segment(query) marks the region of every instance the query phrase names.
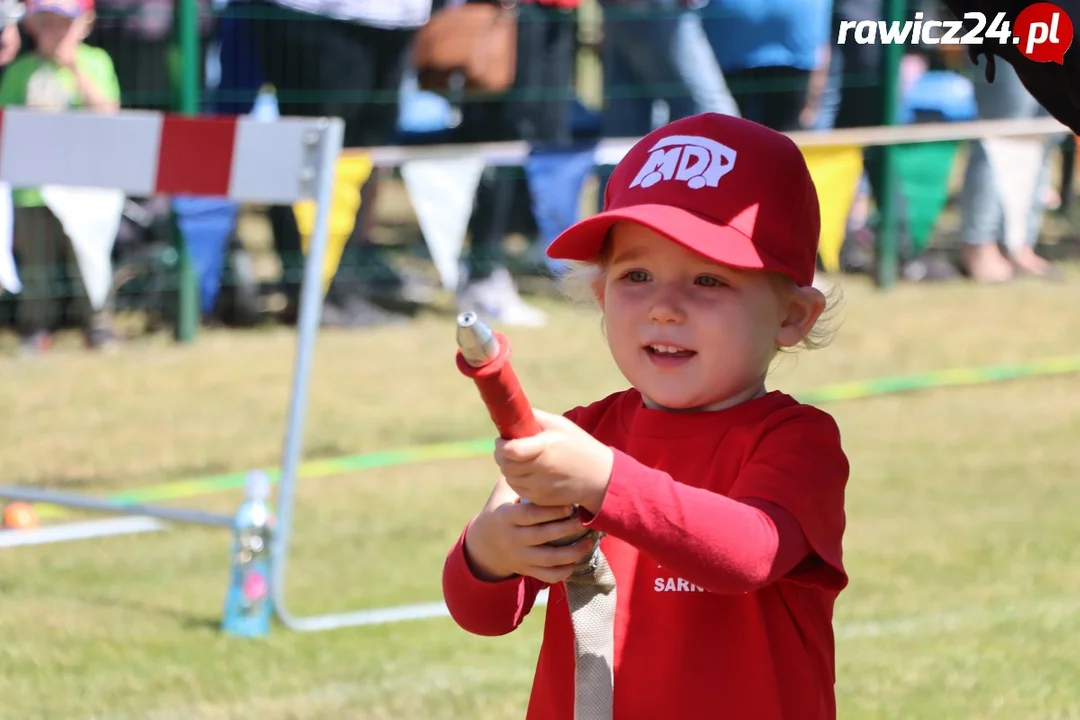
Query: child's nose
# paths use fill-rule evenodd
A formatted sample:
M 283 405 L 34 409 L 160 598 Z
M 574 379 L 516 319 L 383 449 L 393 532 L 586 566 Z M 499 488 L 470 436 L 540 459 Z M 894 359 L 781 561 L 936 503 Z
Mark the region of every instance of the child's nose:
M 685 314 L 679 292 L 675 289 L 664 287 L 659 287 L 654 295 L 650 308 L 650 318 L 653 322 L 662 323 L 680 323 L 684 321 Z

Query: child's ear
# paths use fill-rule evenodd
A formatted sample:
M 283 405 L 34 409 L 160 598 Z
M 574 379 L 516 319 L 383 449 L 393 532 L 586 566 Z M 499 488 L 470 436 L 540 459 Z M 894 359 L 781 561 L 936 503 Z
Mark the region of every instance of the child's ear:
M 810 333 L 826 307 L 826 298 L 820 290 L 811 286 L 795 286 L 785 293 L 781 309 L 781 322 L 776 338 L 776 343 L 782 347 L 792 347 L 803 341 Z
M 601 311 L 604 311 L 605 301 L 605 275 L 603 272 L 599 272 L 590 284 L 591 289 Z

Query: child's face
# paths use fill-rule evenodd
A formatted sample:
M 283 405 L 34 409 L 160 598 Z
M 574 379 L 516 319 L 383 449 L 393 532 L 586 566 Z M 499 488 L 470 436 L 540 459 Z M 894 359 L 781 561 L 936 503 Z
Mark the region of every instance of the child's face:
M 629 382 L 640 391 L 650 406 L 676 410 L 715 408 L 756 395 L 764 386 L 764 378 L 778 347 L 797 344 L 810 328 L 802 328 L 809 318 L 800 318 L 800 295 L 793 286 L 787 293 L 783 282 L 763 272 L 742 271 L 718 265 L 637 224 L 620 223 L 612 230 L 610 260 L 597 290 L 613 359 Z
M 57 49 L 65 40 L 81 40 L 82 30 L 82 18 L 71 18 L 52 12 L 44 11 L 33 14 L 28 20 L 39 52 L 47 57 L 55 54 Z

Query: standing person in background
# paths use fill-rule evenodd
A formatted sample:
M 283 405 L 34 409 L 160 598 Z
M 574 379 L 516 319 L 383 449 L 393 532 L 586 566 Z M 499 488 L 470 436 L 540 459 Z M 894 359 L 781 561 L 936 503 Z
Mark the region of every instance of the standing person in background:
M 997 183 L 983 141 L 971 140 L 960 199 L 961 221 L 961 261 L 963 269 L 973 281 L 985 283 L 1004 282 L 1013 278 L 1016 273 L 1042 278 L 1055 279 L 1060 277 L 1060 271 L 1035 252 L 1045 209 L 1044 194 L 1049 184 L 1048 163 L 1050 153 L 1061 140 L 1060 135 L 1049 135 L 1044 140 L 1045 154 L 1037 172 L 1035 194 L 1031 197 L 1027 228 L 1028 234 L 1021 246 L 1004 255 L 998 244 L 1004 242 L 1004 213 Z M 994 83 L 987 82 L 983 72 L 974 72 L 972 78 L 979 120 L 1048 117 L 1048 113 L 1023 85 L 1012 65 L 998 61 Z
M 461 105 L 462 120 L 454 135 L 455 142 L 470 143 L 521 140 L 543 149 L 567 148 L 572 144 L 571 105 L 576 34 L 576 12 L 581 0 L 518 0 L 516 76 L 512 88 L 500 97 L 467 99 Z M 475 311 L 493 322 L 522 326 L 536 326 L 546 323 L 546 315 L 522 300 L 502 257 L 502 245 L 510 224 L 515 188 L 513 173 L 521 172 L 520 168 L 488 168 L 477 190 L 470 244 L 466 257 L 467 277 L 457 296 L 459 309 Z M 502 0 L 466 0 L 470 3 L 490 3 Z
M 599 0 L 604 13 L 603 67 L 604 91 L 603 133 L 606 138 L 640 137 L 654 129 L 652 114 L 654 102 L 659 99 L 667 104 L 669 122 L 705 111 L 739 116 L 739 108 L 727 86 L 724 75 L 702 24 L 701 10 L 709 0 Z
M 94 19 L 94 0 L 32 0 L 27 4 L 26 29 L 35 42 L 35 51 L 22 55 L 8 67 L 0 84 L 0 106 L 19 106 L 56 111 L 83 109 L 100 112 L 114 112 L 119 109 L 119 85 L 111 58 L 104 50 L 84 44 Z M 92 349 L 105 349 L 115 341 L 106 312 L 91 311 L 70 240 L 60 222 L 47 206 L 38 188 L 20 188 L 13 191 L 14 219 L 14 247 L 19 254 L 23 288 L 18 304 L 17 321 L 21 337 L 20 352 L 25 355 L 39 354 L 49 348 L 51 331 L 58 320 L 63 302 L 52 279 L 53 273 L 64 266 L 83 314 L 86 344 Z
M 337 116 L 345 121 L 345 147 L 369 147 L 392 144 L 397 125 L 398 95 L 413 34 L 430 19 L 432 0 L 338 0 L 332 3 L 319 0 L 252 0 L 250 4 L 258 56 L 265 79 L 276 87 L 281 114 L 292 116 Z M 354 228 L 324 307 L 323 322 L 329 325 L 363 327 L 405 320 L 396 310 L 408 303 L 409 292 L 404 278 L 396 272 L 371 237 L 377 178 L 373 175 L 361 189 L 361 201 Z M 298 302 L 303 262 L 301 240 L 291 206 L 275 206 L 270 216 L 293 316 Z M 343 277 L 350 267 L 359 267 L 357 281 L 348 284 Z
M 743 116 L 781 132 L 803 129 L 807 109 L 816 107 L 821 89 L 810 82 L 816 72 L 822 73 L 828 61 L 829 35 L 832 0 L 712 0 L 703 12 L 706 31 Z

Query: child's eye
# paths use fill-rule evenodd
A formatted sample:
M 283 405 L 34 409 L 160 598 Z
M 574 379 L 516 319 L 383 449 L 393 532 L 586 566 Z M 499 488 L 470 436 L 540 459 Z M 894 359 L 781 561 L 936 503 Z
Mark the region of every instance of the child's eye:
M 640 283 L 649 281 L 649 276 L 647 272 L 639 270 L 632 270 L 625 273 L 623 277 L 627 280 L 633 283 Z
M 718 278 L 711 276 L 700 276 L 696 279 L 696 283 L 704 287 L 715 288 L 722 287 L 726 284 Z

